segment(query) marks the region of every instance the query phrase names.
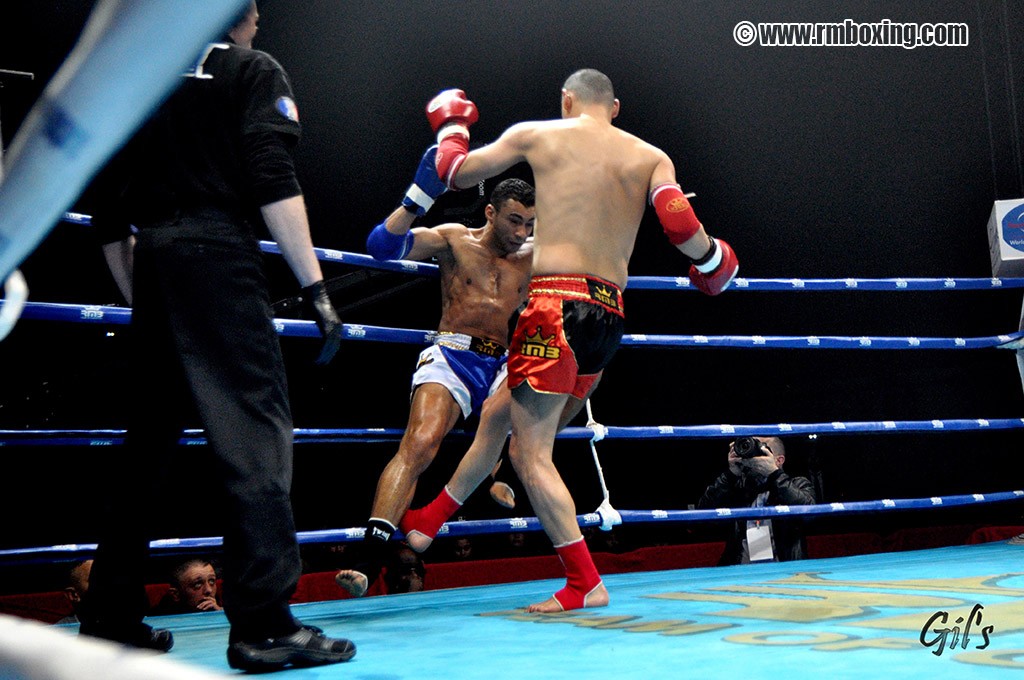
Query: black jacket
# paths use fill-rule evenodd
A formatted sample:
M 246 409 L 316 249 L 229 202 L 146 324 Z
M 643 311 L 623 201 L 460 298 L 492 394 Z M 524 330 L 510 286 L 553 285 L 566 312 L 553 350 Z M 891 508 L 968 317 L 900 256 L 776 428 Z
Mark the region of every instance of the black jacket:
M 727 471 L 721 474 L 706 490 L 698 503 L 699 509 L 724 508 L 739 508 L 752 506 L 758 495 L 766 491 L 768 495 L 764 505 L 768 506 L 783 505 L 807 505 L 816 503 L 812 481 L 802 477 L 791 477 L 780 469 L 772 473 L 763 484 L 756 485 Z M 806 559 L 806 546 L 799 520 L 771 518 L 775 553 L 779 561 Z M 719 565 L 739 564 L 742 560 L 743 542 L 746 535 L 746 520 L 734 523 Z

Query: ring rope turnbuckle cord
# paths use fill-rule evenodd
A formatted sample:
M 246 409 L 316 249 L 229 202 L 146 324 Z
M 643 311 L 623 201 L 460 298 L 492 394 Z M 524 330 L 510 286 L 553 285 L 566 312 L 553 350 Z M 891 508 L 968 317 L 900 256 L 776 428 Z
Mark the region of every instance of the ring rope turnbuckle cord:
M 622 520 L 620 513 L 611 505 L 609 491 L 607 487 L 601 464 L 597 453 L 596 442 L 600 441 L 606 437 L 608 432 L 607 428 L 594 420 L 590 398 L 586 400 L 586 407 L 588 419 L 586 426 L 593 433 L 589 443 L 596 469 L 603 496 L 602 500 L 595 512 L 602 518 L 600 528 L 605 531 L 610 531 L 613 526 L 621 524 Z

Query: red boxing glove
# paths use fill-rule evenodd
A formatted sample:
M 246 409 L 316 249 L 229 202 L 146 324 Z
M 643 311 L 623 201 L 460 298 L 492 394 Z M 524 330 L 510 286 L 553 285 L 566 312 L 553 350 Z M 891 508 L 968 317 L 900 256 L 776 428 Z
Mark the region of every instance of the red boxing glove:
M 450 134 L 440 140 L 435 157 L 436 169 L 439 179 L 450 189 L 458 191 L 459 187 L 455 184 L 454 179 L 469 152 L 468 137 L 458 134 Z M 465 129 L 458 126 L 452 125 L 445 128 L 442 132 L 454 129 Z
M 691 283 L 705 294 L 714 296 L 727 289 L 738 271 L 739 263 L 733 250 L 727 242 L 711 238 L 711 247 L 706 255 L 693 263 L 690 268 L 689 275 Z
M 441 92 L 430 101 L 426 108 L 427 118 L 437 135 L 438 147 L 435 160 L 438 177 L 451 189 L 457 189 L 454 179 L 469 151 L 469 132 L 468 127 L 477 121 L 479 116 L 476 106 L 465 98 L 464 90 L 450 89 Z
M 458 89 L 449 89 L 441 92 L 428 102 L 426 109 L 427 118 L 434 132 L 437 132 L 446 125 L 454 123 L 467 128 L 465 133 L 468 138 L 468 127 L 477 121 L 479 117 L 478 111 L 474 103 L 465 98 L 465 91 Z

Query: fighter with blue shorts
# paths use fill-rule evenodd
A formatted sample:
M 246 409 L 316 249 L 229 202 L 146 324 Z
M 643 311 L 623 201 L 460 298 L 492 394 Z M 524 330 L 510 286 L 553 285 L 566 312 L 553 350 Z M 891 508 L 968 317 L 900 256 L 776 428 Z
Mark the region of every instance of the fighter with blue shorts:
M 412 503 L 419 477 L 435 458 L 441 443 L 460 418 L 487 411 L 484 402 L 504 383 L 510 318 L 526 300 L 532 261 L 532 234 L 535 217 L 533 187 L 518 179 L 508 179 L 497 184 L 485 209 L 486 224 L 476 229 L 449 222 L 430 228 L 412 226 L 417 217 L 425 214 L 445 188 L 436 175 L 434 145 L 424 153 L 414 180 L 400 206 L 368 235 L 367 251 L 379 260 L 436 260 L 440 271 L 442 314 L 435 342 L 421 353 L 413 379 L 409 421 L 398 451 L 381 474 L 357 564 L 335 576 L 338 584 L 354 596 L 362 596 L 376 580 L 386 559 L 389 540 Z

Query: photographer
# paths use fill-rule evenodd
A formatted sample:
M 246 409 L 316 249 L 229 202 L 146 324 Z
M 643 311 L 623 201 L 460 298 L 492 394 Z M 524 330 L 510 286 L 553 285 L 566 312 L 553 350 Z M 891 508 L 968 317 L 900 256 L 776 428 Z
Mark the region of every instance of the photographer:
M 728 468 L 706 490 L 697 505 L 699 509 L 754 507 L 816 504 L 812 482 L 804 477 L 791 477 L 784 472 L 785 450 L 783 442 L 778 437 L 742 437 L 730 443 L 727 460 Z M 748 521 L 742 520 L 735 523 L 719 563 L 725 565 L 765 561 L 788 561 L 806 558 L 806 545 L 796 520 L 758 519 Z

